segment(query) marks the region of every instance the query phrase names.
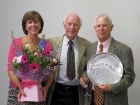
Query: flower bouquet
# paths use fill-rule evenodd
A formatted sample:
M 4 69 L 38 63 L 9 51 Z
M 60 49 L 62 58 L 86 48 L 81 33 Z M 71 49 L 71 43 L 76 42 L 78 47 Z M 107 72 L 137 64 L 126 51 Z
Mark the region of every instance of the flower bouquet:
M 55 54 L 52 48 L 51 44 L 47 43 L 47 42 L 45 39 L 45 35 L 42 35 L 42 37 L 38 47 L 38 50 L 36 51 L 32 51 L 29 44 L 24 45 L 21 51 L 20 49 L 19 49 L 15 40 L 14 36 L 12 36 L 12 42 L 15 49 L 16 55 L 13 59 L 12 64 L 13 70 L 14 68 L 15 73 L 17 76 L 21 81 L 22 86 L 26 95 L 26 97 L 22 96 L 21 97 L 20 101 L 35 101 L 33 102 L 45 101 L 43 97 L 43 93 L 40 88 L 41 87 L 41 83 L 47 81 L 47 80 L 51 74 L 55 71 L 55 68 L 58 64 L 57 60 L 54 58 Z

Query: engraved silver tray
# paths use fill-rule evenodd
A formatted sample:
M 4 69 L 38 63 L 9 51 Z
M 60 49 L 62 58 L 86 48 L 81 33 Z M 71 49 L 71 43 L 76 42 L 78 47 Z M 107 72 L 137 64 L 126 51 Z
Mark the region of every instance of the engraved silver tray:
M 96 55 L 91 57 L 88 63 L 87 68 L 87 74 L 89 78 L 92 82 L 94 84 L 100 85 L 101 84 L 111 84 L 116 83 L 121 79 L 123 72 L 123 67 L 122 63 L 119 58 L 115 55 L 111 53 L 98 53 L 100 54 L 96 54 Z

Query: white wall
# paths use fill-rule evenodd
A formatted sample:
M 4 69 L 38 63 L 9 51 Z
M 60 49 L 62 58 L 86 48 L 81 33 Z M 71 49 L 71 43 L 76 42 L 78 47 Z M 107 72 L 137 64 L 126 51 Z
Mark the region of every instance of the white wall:
M 134 56 L 136 78 L 134 83 L 129 89 L 129 101 L 130 105 L 139 105 L 140 93 L 139 88 L 140 90 L 140 84 L 139 86 L 140 78 L 140 73 L 139 69 L 140 67 L 139 63 L 140 55 L 139 57 L 140 51 L 140 47 L 138 47 L 140 44 L 139 36 L 140 34 L 140 5 L 139 7 L 140 1 L 138 0 L 1 0 L 0 3 L 0 61 L 0 105 L 6 105 L 7 98 L 8 84 L 8 76 L 6 71 L 8 48 L 9 50 L 9 45 L 11 41 L 10 31 L 13 30 L 15 34 L 16 38 L 17 37 L 23 36 L 23 30 L 22 32 L 21 22 L 23 15 L 26 11 L 34 9 L 35 10 L 39 11 L 43 18 L 45 22 L 45 24 L 43 32 L 45 32 L 47 36 L 45 37 L 50 37 L 58 35 L 62 35 L 64 33 L 63 24 L 62 25 L 63 21 L 65 15 L 70 12 L 74 12 L 78 13 L 81 17 L 83 21 L 83 25 L 79 33 L 82 36 L 88 39 L 93 42 L 97 39 L 95 33 L 93 29 L 93 24 L 96 16 L 101 13 L 105 13 L 112 17 L 112 18 L 114 25 L 114 29 L 112 33 L 112 35 L 116 39 L 128 45 L 132 48 Z

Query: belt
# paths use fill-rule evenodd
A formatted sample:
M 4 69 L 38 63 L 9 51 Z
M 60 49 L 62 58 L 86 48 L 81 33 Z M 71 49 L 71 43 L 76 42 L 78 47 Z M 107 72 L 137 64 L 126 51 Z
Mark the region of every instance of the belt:
M 69 92 L 67 91 L 78 91 L 78 85 L 73 86 L 65 85 L 58 83 L 56 83 L 55 88 Z
M 57 105 L 58 104 L 65 105 L 69 104 L 67 105 L 79 105 L 79 98 L 78 89 L 78 85 L 76 86 L 71 86 L 65 85 L 58 83 L 56 83 L 53 93 L 52 100 L 51 102 L 54 103 L 50 105 Z

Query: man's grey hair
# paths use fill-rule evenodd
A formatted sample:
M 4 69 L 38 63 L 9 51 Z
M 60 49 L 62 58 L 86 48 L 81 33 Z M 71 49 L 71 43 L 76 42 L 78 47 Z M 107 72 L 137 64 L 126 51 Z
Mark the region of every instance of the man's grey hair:
M 108 21 L 111 27 L 112 26 L 113 26 L 111 18 L 106 14 L 104 14 L 104 13 L 99 15 L 96 17 L 95 24 L 97 20 L 102 17 L 105 17 Z
M 78 17 L 80 22 L 80 27 L 82 24 L 82 20 L 80 16 L 78 14 L 74 13 L 69 13 L 71 14 L 67 14 L 64 18 L 63 24 L 65 24 L 68 17 L 69 16 L 72 14 Z

